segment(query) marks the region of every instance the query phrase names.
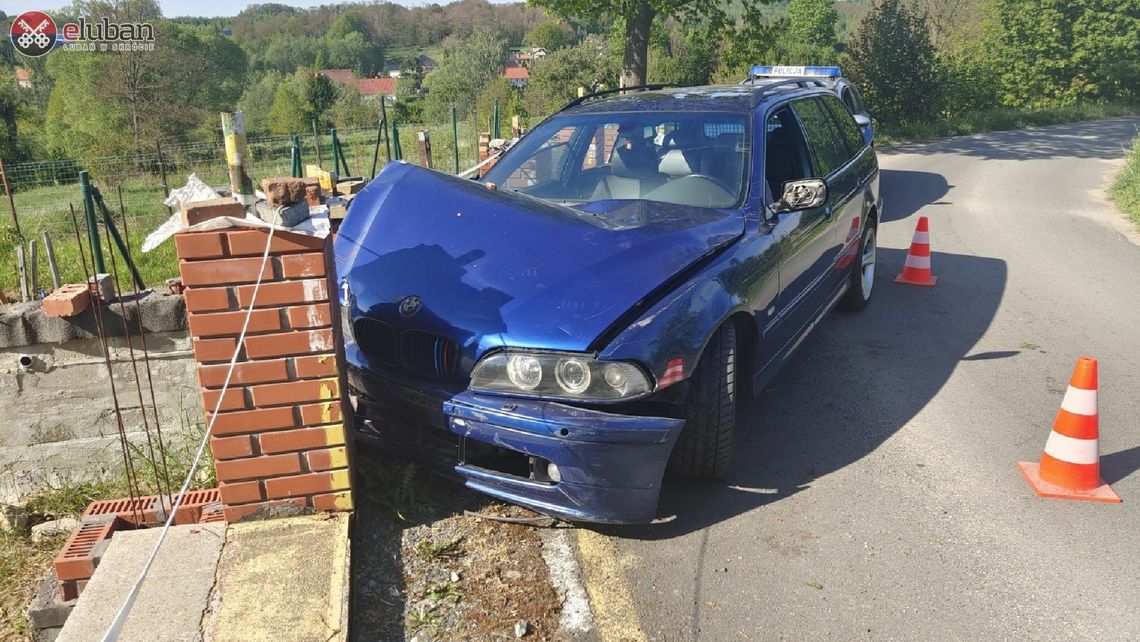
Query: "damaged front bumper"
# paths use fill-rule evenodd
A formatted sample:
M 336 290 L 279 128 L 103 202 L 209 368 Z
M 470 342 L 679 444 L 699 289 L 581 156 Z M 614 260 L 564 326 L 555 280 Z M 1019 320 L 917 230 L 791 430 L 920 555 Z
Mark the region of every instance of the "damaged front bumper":
M 378 440 L 383 446 L 427 462 L 443 472 L 461 478 L 468 488 L 547 514 L 571 520 L 608 523 L 647 523 L 655 517 L 661 483 L 670 452 L 685 420 L 681 419 L 623 415 L 546 401 L 494 396 L 465 391 L 453 393 L 422 386 L 409 386 L 355 366 L 347 368 L 351 392 L 355 396 L 358 434 Z

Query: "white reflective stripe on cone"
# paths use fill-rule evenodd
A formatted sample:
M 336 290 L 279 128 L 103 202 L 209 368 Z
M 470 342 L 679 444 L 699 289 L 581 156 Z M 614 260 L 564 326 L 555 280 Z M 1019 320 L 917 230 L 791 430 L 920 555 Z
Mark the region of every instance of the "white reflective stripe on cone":
M 1044 450 L 1048 454 L 1056 459 L 1070 463 L 1084 465 L 1097 463 L 1099 459 L 1099 439 L 1078 439 L 1066 436 L 1055 432 L 1051 432 Z
M 1060 408 L 1074 414 L 1090 416 L 1097 415 L 1098 410 L 1097 395 L 1097 390 L 1088 390 L 1074 387 L 1070 385 L 1067 390 Z
M 912 243 L 928 244 L 930 243 L 929 232 L 917 231 L 913 234 Z
M 905 261 L 905 266 L 908 267 L 918 269 L 930 269 L 931 265 L 930 256 L 916 256 L 908 254 Z

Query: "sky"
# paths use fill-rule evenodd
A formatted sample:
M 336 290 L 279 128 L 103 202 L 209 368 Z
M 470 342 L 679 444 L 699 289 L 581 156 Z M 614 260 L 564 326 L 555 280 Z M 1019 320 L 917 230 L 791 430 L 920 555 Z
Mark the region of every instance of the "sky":
M 236 2 L 232 0 L 159 0 L 163 15 L 169 17 L 192 16 L 233 16 L 240 12 L 248 5 L 270 1 L 302 8 L 314 7 L 324 4 L 332 4 L 337 0 L 261 0 L 261 2 Z M 0 9 L 11 17 L 27 10 L 39 10 L 49 12 L 71 4 L 71 0 L 0 0 Z M 388 0 L 406 6 L 417 6 L 431 4 L 426 0 Z M 435 0 L 440 4 L 449 4 L 451 0 Z M 508 0 L 490 0 L 494 2 L 502 2 Z

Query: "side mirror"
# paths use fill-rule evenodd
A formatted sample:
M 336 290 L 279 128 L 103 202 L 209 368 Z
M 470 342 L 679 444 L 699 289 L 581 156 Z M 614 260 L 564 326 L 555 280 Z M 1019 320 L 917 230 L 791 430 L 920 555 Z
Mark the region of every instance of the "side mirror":
M 862 128 L 870 126 L 872 122 L 870 118 L 861 114 L 857 114 L 853 116 L 855 122 L 858 127 Z
M 822 179 L 811 178 L 785 182 L 783 186 L 783 194 L 779 202 L 775 203 L 774 208 L 775 213 L 800 211 L 820 207 L 827 201 L 828 194 L 827 183 Z

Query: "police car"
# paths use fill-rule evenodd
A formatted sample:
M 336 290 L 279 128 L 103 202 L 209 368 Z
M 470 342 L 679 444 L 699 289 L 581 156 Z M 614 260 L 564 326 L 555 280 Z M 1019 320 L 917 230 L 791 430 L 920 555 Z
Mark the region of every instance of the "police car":
M 751 70 L 750 78 L 745 83 L 752 83 L 755 79 L 770 78 L 789 78 L 798 77 L 815 79 L 822 85 L 834 91 L 854 118 L 868 144 L 873 144 L 873 127 L 870 114 L 867 110 L 860 94 L 853 84 L 842 76 L 840 66 L 788 66 L 756 65 Z

